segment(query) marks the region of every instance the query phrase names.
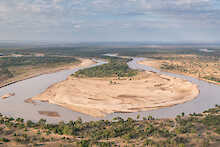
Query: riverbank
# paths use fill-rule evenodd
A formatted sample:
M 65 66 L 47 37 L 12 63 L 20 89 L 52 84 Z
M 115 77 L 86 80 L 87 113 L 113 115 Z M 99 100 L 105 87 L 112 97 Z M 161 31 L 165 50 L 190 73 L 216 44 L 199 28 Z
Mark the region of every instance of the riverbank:
M 165 107 L 169 107 L 178 104 L 184 103 L 193 99 L 198 96 L 199 92 L 197 85 L 191 83 L 185 80 L 155 73 L 146 71 L 140 73 L 136 76 L 127 78 L 126 77 L 118 79 L 119 78 L 84 78 L 70 77 L 66 80 L 51 86 L 44 92 L 36 97 L 32 98 L 32 100 L 48 101 L 50 103 L 62 106 L 69 109 L 89 115 L 96 117 L 103 117 L 108 114 L 116 112 L 122 112 L 126 113 L 151 110 L 160 108 Z
M 220 75 L 220 70 L 213 65 L 216 65 L 220 63 L 199 63 L 198 64 L 194 63 L 195 65 L 196 66 L 192 66 L 190 63 L 188 64 L 187 60 L 181 61 L 160 60 L 151 59 L 147 59 L 145 60 L 140 61 L 137 63 L 142 64 L 148 66 L 164 71 L 177 74 L 180 74 L 191 77 L 208 82 L 216 85 L 220 85 L 220 82 L 212 80 L 209 80 L 208 77 L 212 77 L 214 75 L 215 75 L 214 77 L 219 77 Z M 208 73 L 210 74 L 207 74 Z
M 25 73 L 9 79 L 1 83 L 0 84 L 0 88 L 2 88 L 4 87 L 18 82 L 21 81 L 35 77 L 46 74 L 57 72 L 63 70 L 72 69 L 81 67 L 85 67 L 94 64 L 95 62 L 89 59 L 80 58 L 76 58 L 80 61 L 79 62 L 75 62 L 54 67 L 47 67 L 49 68 L 43 67 L 42 68 L 40 67 L 34 68 L 34 67 L 30 70 L 28 71 L 30 72 L 25 72 Z M 21 69 L 24 70 L 28 70 L 26 69 Z M 32 68 L 30 67 L 29 67 L 27 68 Z

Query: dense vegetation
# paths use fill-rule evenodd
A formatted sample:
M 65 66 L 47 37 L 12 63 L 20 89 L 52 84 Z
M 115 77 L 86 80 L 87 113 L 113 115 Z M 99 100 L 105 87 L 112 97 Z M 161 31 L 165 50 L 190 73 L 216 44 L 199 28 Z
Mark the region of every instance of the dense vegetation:
M 3 68 L 7 68 L 13 66 L 23 66 L 32 65 L 30 66 L 43 65 L 41 64 L 47 65 L 63 63 L 71 63 L 77 61 L 75 58 L 71 57 L 59 57 L 53 56 L 37 57 L 28 57 L 22 56 L 24 57 L 8 57 L 0 58 L 0 67 Z
M 127 59 L 115 57 L 102 57 L 106 59 L 107 59 L 109 63 L 94 67 L 77 71 L 74 75 L 74 76 L 79 77 L 129 77 L 134 76 L 138 73 L 136 72 L 138 71 L 130 69 L 126 63 L 132 59 Z
M 78 62 L 74 57 L 67 57 L 49 56 L 38 57 L 32 56 L 26 56 L 16 57 L 12 57 L 8 56 L 10 57 L 1 57 L 0 60 L 0 82 L 2 82 L 13 77 L 17 76 L 19 72 L 19 74 L 28 72 L 34 68 L 43 68 L 43 67 L 47 68 L 56 67 L 59 65 L 61 65 L 69 63 Z M 24 68 L 26 67 L 31 67 L 30 69 L 26 68 L 27 69 L 23 71 L 19 68 Z
M 166 70 L 177 70 L 183 72 L 187 72 L 189 71 L 182 66 L 178 65 L 174 65 L 162 64 L 160 67 L 161 69 Z
M 42 119 L 37 122 L 28 121 L 26 122 L 21 118 L 16 119 L 0 115 L 0 144 L 8 145 L 16 143 L 18 145 L 41 146 L 50 144 L 54 146 L 64 145 L 81 146 L 85 147 L 90 146 L 110 147 L 111 146 L 154 146 L 158 147 L 165 146 L 169 147 L 170 146 L 180 147 L 189 146 L 220 146 L 220 106 L 216 106 L 216 107 L 199 114 L 191 114 L 187 117 L 183 113 L 174 119 L 156 119 L 151 116 L 145 117 L 141 120 L 140 116 L 137 116 L 137 120 L 130 118 L 126 120 L 119 117 L 115 118 L 111 121 L 105 120 L 87 122 L 83 122 L 80 118 L 75 121 L 71 121 L 67 123 L 61 122 L 57 124 L 50 124 L 46 123 L 46 120 Z
M 220 78 L 208 76 L 204 76 L 206 77 L 202 77 L 208 80 L 213 81 L 220 83 Z

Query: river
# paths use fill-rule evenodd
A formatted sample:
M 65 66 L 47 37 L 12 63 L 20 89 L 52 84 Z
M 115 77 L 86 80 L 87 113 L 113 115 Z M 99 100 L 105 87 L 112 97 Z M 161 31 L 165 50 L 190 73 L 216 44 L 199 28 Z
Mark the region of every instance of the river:
M 163 108 L 150 111 L 137 112 L 133 113 L 116 113 L 110 114 L 103 118 L 96 118 L 77 112 L 55 105 L 43 102 L 39 102 L 35 105 L 23 102 L 27 99 L 36 96 L 44 91 L 50 86 L 56 83 L 64 80 L 70 75 L 79 70 L 80 68 L 69 70 L 65 70 L 49 74 L 47 74 L 36 77 L 22 81 L 9 85 L 0 89 L 0 96 L 9 93 L 15 93 L 15 95 L 7 99 L 0 99 L 0 112 L 4 115 L 13 117 L 17 118 L 18 117 L 24 118 L 26 120 L 38 121 L 41 118 L 45 119 L 49 122 L 54 123 L 61 121 L 66 121 L 75 120 L 81 118 L 85 121 L 93 121 L 103 119 L 113 120 L 111 119 L 119 116 L 125 119 L 129 117 L 134 118 L 138 115 L 142 117 L 146 117 L 150 115 L 157 118 L 169 118 L 174 117 L 179 114 L 183 112 L 186 114 L 193 113 L 199 113 L 203 111 L 213 107 L 217 104 L 220 104 L 220 86 L 215 85 L 207 82 L 190 77 L 182 75 L 165 72 L 143 65 L 137 64 L 137 62 L 145 58 L 133 58 L 128 64 L 130 68 L 144 70 L 152 71 L 156 72 L 160 74 L 164 74 L 175 77 L 185 79 L 193 83 L 197 84 L 200 91 L 200 93 L 197 98 L 191 101 L 187 102 L 183 104 L 179 104 L 171 107 Z M 52 117 L 41 115 L 40 116 L 39 111 L 48 111 L 57 112 L 61 117 Z M 105 63 L 101 61 L 97 61 L 98 63 L 92 66 L 98 66 Z

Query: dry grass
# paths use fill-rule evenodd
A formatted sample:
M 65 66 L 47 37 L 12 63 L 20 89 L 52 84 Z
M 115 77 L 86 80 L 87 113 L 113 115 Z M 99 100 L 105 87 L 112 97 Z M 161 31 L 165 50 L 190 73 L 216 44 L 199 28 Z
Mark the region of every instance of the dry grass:
M 150 66 L 170 72 L 172 72 L 194 77 L 211 82 L 216 84 L 220 84 L 220 60 L 218 59 L 212 59 L 211 57 L 207 57 L 195 55 L 157 55 L 156 58 L 160 57 L 159 58 L 161 59 L 151 60 L 146 60 L 139 63 L 144 64 Z

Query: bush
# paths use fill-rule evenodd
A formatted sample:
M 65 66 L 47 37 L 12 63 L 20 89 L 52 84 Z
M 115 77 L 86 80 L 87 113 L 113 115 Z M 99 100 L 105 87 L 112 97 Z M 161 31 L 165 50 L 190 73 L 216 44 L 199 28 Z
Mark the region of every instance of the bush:
M 88 140 L 82 140 L 76 144 L 80 147 L 89 147 L 90 143 L 90 141 Z
M 10 140 L 6 138 L 2 137 L 4 138 L 0 138 L 0 141 L 5 142 L 10 142 Z

